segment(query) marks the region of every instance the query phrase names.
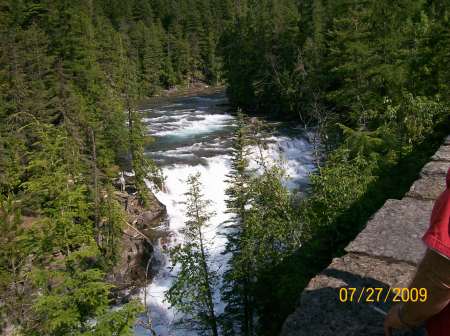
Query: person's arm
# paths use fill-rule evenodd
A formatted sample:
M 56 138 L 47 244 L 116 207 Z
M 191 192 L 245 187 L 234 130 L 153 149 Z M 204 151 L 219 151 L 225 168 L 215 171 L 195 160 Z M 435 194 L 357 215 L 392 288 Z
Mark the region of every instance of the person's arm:
M 408 302 L 401 306 L 394 306 L 389 313 L 385 321 L 385 335 L 391 335 L 391 328 L 397 328 L 414 327 L 418 326 L 429 318 L 435 315 L 445 308 L 450 302 L 450 260 L 433 251 L 428 249 L 410 285 L 410 288 L 427 288 L 427 300 L 424 302 Z

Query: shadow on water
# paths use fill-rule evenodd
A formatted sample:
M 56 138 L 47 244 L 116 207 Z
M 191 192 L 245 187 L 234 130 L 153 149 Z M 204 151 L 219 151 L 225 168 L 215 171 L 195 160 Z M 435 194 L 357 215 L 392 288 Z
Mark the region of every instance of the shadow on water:
M 269 270 L 260 276 L 257 292 L 258 301 L 257 306 L 260 312 L 261 329 L 260 334 L 270 336 L 279 334 L 283 323 L 289 314 L 293 312 L 297 305 L 302 291 L 313 277 L 319 273 L 330 264 L 332 258 L 342 256 L 346 245 L 355 238 L 373 214 L 384 204 L 387 199 L 401 199 L 419 175 L 421 169 L 442 144 L 444 136 L 450 134 L 450 117 L 446 121 L 436 126 L 435 131 L 409 154 L 401 159 L 398 164 L 383 172 L 376 181 L 370 184 L 365 194 L 358 200 L 330 226 L 316 229 L 311 238 L 295 253 L 274 268 Z M 325 288 L 321 290 L 336 290 L 331 288 Z M 384 319 L 379 315 L 378 320 L 382 321 Z

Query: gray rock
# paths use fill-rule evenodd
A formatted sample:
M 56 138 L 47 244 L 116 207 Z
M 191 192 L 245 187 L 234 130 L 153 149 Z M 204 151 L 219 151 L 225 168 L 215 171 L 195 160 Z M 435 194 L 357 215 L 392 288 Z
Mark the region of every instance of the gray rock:
M 311 280 L 301 297 L 299 307 L 288 318 L 285 322 L 281 334 L 283 336 L 306 336 L 337 335 L 342 336 L 377 335 L 383 335 L 383 324 L 384 316 L 373 309 L 374 306 L 384 311 L 388 311 L 393 297 L 389 296 L 385 303 L 368 303 L 363 299 L 368 297 L 363 295 L 360 303 L 357 303 L 360 291 L 355 294 L 353 301 L 344 303 L 339 300 L 339 289 L 343 287 L 351 287 L 359 289 L 371 287 L 383 288 L 382 295 L 390 287 L 404 287 L 408 285 L 415 271 L 415 267 L 404 263 L 394 263 L 362 255 L 348 254 L 341 258 L 334 259 L 328 268 Z
M 440 175 L 445 176 L 450 166 L 450 162 L 432 161 L 425 165 L 421 173 L 422 176 L 431 175 Z
M 160 221 L 161 218 L 165 213 L 162 207 L 160 210 L 156 211 L 144 211 L 138 216 L 136 224 L 138 228 L 141 228 L 147 230 L 152 228 L 160 224 L 161 220 Z
M 156 197 L 150 190 L 149 193 L 149 201 L 146 207 L 143 207 L 136 196 L 138 195 L 115 191 L 116 196 L 128 213 L 128 223 L 131 225 L 124 225 L 123 231 L 120 244 L 122 249 L 120 257 L 112 271 L 108 275 L 108 280 L 116 286 L 114 295 L 118 301 L 127 299 L 129 294 L 133 293 L 136 289 L 145 285 L 147 280 L 152 278 L 153 274 L 153 269 L 159 267 L 158 262 L 153 256 L 154 247 L 158 242 L 158 238 L 167 236 L 168 232 L 158 228 L 161 223 L 165 220 L 166 212 L 166 208 Z M 150 260 L 150 264 L 148 270 L 150 274 L 147 274 L 147 264 Z
M 444 141 L 445 146 L 446 145 L 450 145 L 450 135 L 446 137 Z
M 434 201 L 428 201 L 418 200 L 411 198 L 405 198 L 401 200 L 388 200 L 385 204 L 368 223 L 365 229 L 358 235 L 359 236 L 344 249 L 348 252 L 361 253 L 378 257 L 417 264 L 421 259 L 425 250 L 424 244 L 421 242 L 421 238 L 429 225 L 429 220 Z
M 439 161 L 443 161 L 450 162 L 450 146 L 441 146 L 434 156 L 433 155 L 432 160 Z
M 430 176 L 426 176 L 416 181 L 412 186 L 410 190 L 406 195 L 406 196 L 419 199 L 426 200 L 435 200 L 445 189 L 445 185 L 446 185 L 444 176 L 438 175 L 432 175 Z

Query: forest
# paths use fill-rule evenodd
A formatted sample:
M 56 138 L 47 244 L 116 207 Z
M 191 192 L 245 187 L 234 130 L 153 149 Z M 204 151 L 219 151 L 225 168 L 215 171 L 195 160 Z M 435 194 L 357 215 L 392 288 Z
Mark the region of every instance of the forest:
M 191 176 L 185 202 L 188 220 L 183 234 L 190 243 L 174 247 L 169 254 L 181 271 L 167 295 L 167 301 L 187 316 L 189 325 L 205 335 L 276 335 L 304 286 L 361 228 L 363 224 L 386 199 L 401 195 L 450 129 L 450 4 L 445 0 L 157 0 L 0 0 L 0 293 L 0 332 L 21 335 L 133 335 L 133 325 L 145 307 L 135 299 L 114 310 L 108 276 L 122 254 L 120 240 L 128 215 L 116 196 L 114 182 L 121 171 L 133 171 L 135 188 L 142 206 L 152 201 L 147 182 L 160 187 L 165 183 L 158 165 L 144 154 L 145 147 L 153 141 L 147 134 L 138 107 L 143 100 L 169 90 L 200 84 L 225 87 L 237 125 L 233 135 L 233 151 L 227 191 L 228 231 L 226 251 L 230 256 L 220 292 L 226 311 L 217 317 L 212 289 L 217 283 L 217 274 L 209 267 L 202 234 L 212 214 L 211 205 L 204 197 L 198 175 Z M 259 174 L 249 168 L 248 145 L 264 148 L 265 125 L 251 120 L 253 115 L 296 122 L 319 136 L 317 170 L 312 174 L 306 198 L 294 197 L 283 183 L 285 173 L 281 167 L 267 165 L 263 156 L 258 158 Z M 149 336 L 155 334 L 149 322 Z

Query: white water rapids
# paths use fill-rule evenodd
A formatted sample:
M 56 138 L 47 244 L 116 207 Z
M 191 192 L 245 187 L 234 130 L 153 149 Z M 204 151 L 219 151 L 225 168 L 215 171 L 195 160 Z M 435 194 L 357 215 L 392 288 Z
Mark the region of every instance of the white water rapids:
M 166 191 L 157 193 L 158 198 L 167 208 L 170 234 L 170 238 L 161 244 L 170 247 L 183 241 L 179 231 L 184 225 L 184 194 L 187 190 L 186 181 L 189 175 L 200 172 L 204 197 L 212 201 L 212 210 L 216 213 L 205 232 L 206 239 L 211 242 L 208 249 L 211 257 L 211 267 L 223 273 L 229 257 L 222 255 L 226 242 L 222 227 L 227 218 L 225 202 L 226 177 L 230 168 L 230 147 L 235 118 L 226 111 L 225 105 L 227 101 L 223 93 L 212 95 L 173 99 L 150 106 L 143 111 L 146 117 L 144 120 L 149 134 L 157 140 L 148 149 L 147 154 L 161 167 L 166 178 Z M 309 172 L 314 169 L 311 145 L 300 128 L 280 124 L 271 138 L 265 154 L 274 160 L 282 160 L 289 176 L 288 186 L 292 189 L 305 185 Z M 172 283 L 176 270 L 171 273 L 169 260 L 160 245 L 155 251 L 155 256 L 161 264 L 160 270 L 147 289 L 147 304 L 150 308 L 153 326 L 158 336 L 198 335 L 194 332 L 175 328 L 174 323 L 179 316 L 164 300 L 164 293 Z M 223 312 L 224 306 L 220 299 L 220 290 L 216 287 L 215 294 L 216 311 L 217 315 Z M 135 336 L 150 335 L 149 331 L 136 325 Z

